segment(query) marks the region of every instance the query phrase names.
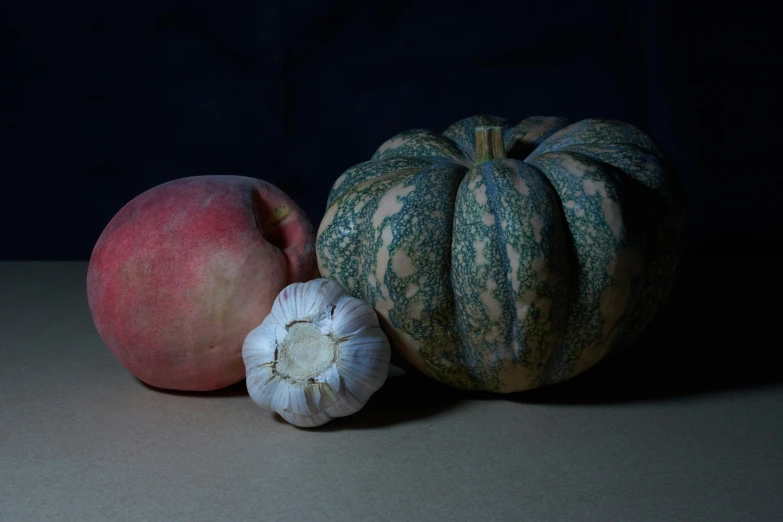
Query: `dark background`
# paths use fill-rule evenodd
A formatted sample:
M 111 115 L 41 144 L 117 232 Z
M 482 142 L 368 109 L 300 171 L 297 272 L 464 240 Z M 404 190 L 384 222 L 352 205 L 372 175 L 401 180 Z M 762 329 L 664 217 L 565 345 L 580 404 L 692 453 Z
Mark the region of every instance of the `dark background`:
M 456 120 L 485 112 L 516 121 L 532 115 L 562 115 L 574 121 L 588 117 L 617 118 L 637 125 L 657 139 L 671 157 L 686 185 L 690 259 L 770 260 L 780 224 L 780 166 L 772 161 L 781 146 L 778 101 L 782 89 L 777 17 L 746 2 L 725 9 L 687 2 L 546 1 L 465 3 L 410 1 L 208 2 L 163 0 L 126 2 L 3 2 L 0 8 L 2 129 L 0 209 L 0 260 L 87 260 L 104 226 L 123 205 L 141 192 L 171 179 L 199 174 L 239 174 L 260 177 L 280 187 L 301 204 L 318 227 L 331 183 L 349 166 L 366 160 L 383 141 L 402 130 L 421 127 L 441 131 Z

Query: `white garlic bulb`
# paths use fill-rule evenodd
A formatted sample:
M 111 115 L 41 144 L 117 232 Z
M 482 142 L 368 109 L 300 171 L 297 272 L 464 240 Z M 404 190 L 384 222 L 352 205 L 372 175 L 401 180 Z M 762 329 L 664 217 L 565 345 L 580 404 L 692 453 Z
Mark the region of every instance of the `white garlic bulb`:
M 380 327 L 376 313 L 366 302 L 353 297 L 336 281 L 321 278 L 304 283 L 293 283 L 282 290 L 275 300 L 271 311 L 261 324 L 250 332 L 245 340 L 242 352 L 246 370 L 246 385 L 252 400 L 263 408 L 276 412 L 289 423 L 302 427 L 320 426 L 337 417 L 350 415 L 361 409 L 373 393 L 383 385 L 388 375 L 391 352 L 388 340 Z

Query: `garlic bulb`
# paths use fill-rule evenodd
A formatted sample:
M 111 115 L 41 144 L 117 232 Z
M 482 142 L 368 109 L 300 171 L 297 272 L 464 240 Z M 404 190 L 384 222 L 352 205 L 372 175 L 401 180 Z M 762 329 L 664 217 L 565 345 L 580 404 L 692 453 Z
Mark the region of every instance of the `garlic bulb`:
M 388 340 L 380 327 L 376 313 L 366 302 L 353 297 L 336 281 L 321 278 L 304 283 L 293 283 L 282 290 L 275 300 L 271 311 L 261 324 L 250 332 L 245 340 L 242 352 L 246 370 L 246 385 L 252 400 L 263 408 L 276 412 L 288 422 L 301 427 L 315 427 L 326 423 L 336 417 L 347 416 L 361 409 L 373 393 L 383 385 L 388 375 L 391 351 Z

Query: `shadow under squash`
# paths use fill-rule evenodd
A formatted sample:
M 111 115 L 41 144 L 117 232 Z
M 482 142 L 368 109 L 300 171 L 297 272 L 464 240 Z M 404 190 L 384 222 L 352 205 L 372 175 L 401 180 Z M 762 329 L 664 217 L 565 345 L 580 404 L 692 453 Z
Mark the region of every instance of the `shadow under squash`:
M 779 338 L 771 332 L 776 322 L 775 312 L 781 307 L 774 301 L 778 294 L 772 287 L 775 272 L 772 265 L 723 262 L 719 264 L 699 264 L 691 262 L 684 265 L 677 282 L 657 317 L 626 350 L 609 357 L 581 375 L 559 384 L 513 395 L 506 398 L 519 402 L 555 404 L 601 404 L 640 401 L 669 400 L 693 395 L 783 384 L 783 373 L 773 361 L 777 359 Z
M 774 314 L 780 307 L 774 300 L 779 294 L 771 287 L 773 265 L 740 263 L 701 264 L 685 262 L 674 287 L 658 315 L 638 338 L 625 350 L 610 356 L 582 374 L 565 382 L 533 390 L 505 395 L 469 392 L 453 389 L 410 371 L 396 370 L 360 411 L 350 416 L 335 419 L 314 430 L 371 429 L 432 417 L 456 407 L 465 400 L 503 400 L 533 404 L 564 405 L 594 405 L 643 401 L 673 400 L 694 395 L 739 389 L 783 384 L 783 374 L 773 362 L 779 345 L 771 331 L 776 322 Z M 187 396 L 220 397 L 248 396 L 244 380 L 226 388 L 209 392 L 186 392 L 158 389 L 142 383 L 145 387 L 164 393 Z
M 565 382 L 533 390 L 504 395 L 455 390 L 417 375 L 407 375 L 390 380 L 373 397 L 363 410 L 352 416 L 333 421 L 319 429 L 356 429 L 380 427 L 435 415 L 453 408 L 466 400 L 504 400 L 528 404 L 567 405 L 593 405 L 672 400 L 698 395 L 769 386 L 783 385 L 783 373 L 775 363 L 779 342 L 772 333 L 779 307 L 773 300 L 779 294 L 772 288 L 775 271 L 771 263 L 754 265 L 738 262 L 708 264 L 685 261 L 676 283 L 658 315 L 629 347 L 608 357 L 586 372 Z

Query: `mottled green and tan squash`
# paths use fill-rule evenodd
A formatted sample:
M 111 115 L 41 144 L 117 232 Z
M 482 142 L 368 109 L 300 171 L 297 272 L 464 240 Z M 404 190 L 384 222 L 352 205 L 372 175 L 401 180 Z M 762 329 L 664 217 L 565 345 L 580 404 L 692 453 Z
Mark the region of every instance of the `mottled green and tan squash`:
M 404 131 L 382 144 L 370 159 L 347 170 L 334 183 L 318 233 L 317 250 L 320 273 L 343 284 L 351 294 L 372 303 L 395 350 L 424 374 L 453 387 L 504 393 L 525 390 L 566 380 L 593 366 L 615 347 L 630 342 L 654 315 L 673 282 L 682 247 L 683 212 L 678 185 L 661 152 L 647 135 L 627 122 L 591 119 L 570 124 L 562 118 L 532 117 L 514 126 L 495 116 L 475 116 L 457 122 L 441 134 L 425 130 Z

